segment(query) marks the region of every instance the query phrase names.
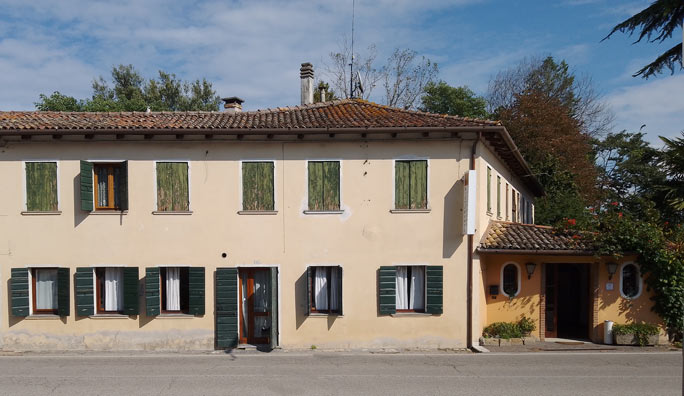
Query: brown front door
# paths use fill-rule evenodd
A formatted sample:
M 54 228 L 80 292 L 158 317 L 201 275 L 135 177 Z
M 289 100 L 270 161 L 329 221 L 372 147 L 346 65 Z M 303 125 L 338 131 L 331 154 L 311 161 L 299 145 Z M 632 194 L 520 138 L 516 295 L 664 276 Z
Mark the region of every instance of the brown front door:
M 589 337 L 588 329 L 591 322 L 590 274 L 589 264 L 579 263 L 545 263 L 545 337 L 550 338 L 556 337 L 578 339 L 585 339 Z
M 267 268 L 243 268 L 239 270 L 240 292 L 240 343 L 245 344 L 270 344 L 271 326 L 272 317 L 271 308 L 271 283 L 270 270 Z
M 546 263 L 545 268 L 545 338 L 553 338 L 557 337 L 557 283 L 556 279 L 557 277 L 556 264 Z

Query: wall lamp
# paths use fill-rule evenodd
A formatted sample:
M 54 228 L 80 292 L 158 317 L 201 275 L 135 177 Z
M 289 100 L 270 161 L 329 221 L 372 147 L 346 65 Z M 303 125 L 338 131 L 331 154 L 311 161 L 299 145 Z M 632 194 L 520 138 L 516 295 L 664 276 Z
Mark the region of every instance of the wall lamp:
M 533 262 L 529 262 L 525 264 L 528 276 L 528 280 L 530 279 L 534 272 L 536 267 L 536 263 Z
M 617 267 L 617 263 L 613 262 L 607 262 L 606 264 L 606 268 L 609 276 L 609 280 L 611 280 L 613 275 L 616 273 Z

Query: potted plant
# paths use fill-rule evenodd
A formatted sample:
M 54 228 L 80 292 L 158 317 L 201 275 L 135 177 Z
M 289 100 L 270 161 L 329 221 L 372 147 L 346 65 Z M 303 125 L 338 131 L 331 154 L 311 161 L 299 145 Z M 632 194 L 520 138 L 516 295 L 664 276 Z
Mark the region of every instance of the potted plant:
M 618 345 L 629 345 L 652 346 L 658 344 L 659 329 L 657 325 L 646 323 L 634 323 L 632 324 L 615 324 L 612 330 L 615 342 Z

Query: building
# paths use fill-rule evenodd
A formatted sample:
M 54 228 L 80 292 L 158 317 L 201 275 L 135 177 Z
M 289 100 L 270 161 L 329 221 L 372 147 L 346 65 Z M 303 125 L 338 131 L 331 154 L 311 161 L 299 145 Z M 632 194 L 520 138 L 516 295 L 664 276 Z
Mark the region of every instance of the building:
M 302 106 L 242 113 L 240 98 L 227 98 L 225 112 L 125 113 L 0 112 L 0 177 L 7 187 L 0 196 L 0 343 L 5 350 L 87 349 L 202 350 L 252 344 L 299 348 L 380 348 L 463 348 L 476 344 L 484 324 L 530 311 L 540 324 L 547 309 L 497 305 L 491 292 L 501 265 L 515 260 L 518 289 L 537 305 L 541 270 L 525 279 L 521 268 L 532 259 L 542 268 L 547 256 L 520 256 L 510 260 L 491 241 L 499 226 L 530 227 L 534 222 L 534 197 L 543 193 L 505 128 L 496 122 L 399 110 L 359 100 L 344 100 L 313 104 L 313 70 L 302 65 Z M 593 264 L 592 273 L 600 273 L 601 267 Z

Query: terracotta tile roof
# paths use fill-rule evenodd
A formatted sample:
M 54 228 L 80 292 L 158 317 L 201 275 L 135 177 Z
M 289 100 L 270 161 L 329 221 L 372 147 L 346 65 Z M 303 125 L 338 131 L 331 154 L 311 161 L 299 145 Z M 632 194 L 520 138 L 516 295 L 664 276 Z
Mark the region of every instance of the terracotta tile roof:
M 543 252 L 570 253 L 578 253 L 593 254 L 591 242 L 580 233 L 562 232 L 556 231 L 553 227 L 506 222 L 496 221 L 491 221 L 482 238 L 478 251 L 482 253 L 491 252 L 505 253 L 507 251 L 512 253 L 524 251 L 527 253 L 535 251 Z
M 200 129 L 207 130 L 222 130 L 336 128 L 431 127 L 469 127 L 500 126 L 499 122 L 411 111 L 388 107 L 357 99 L 346 99 L 309 105 L 244 112 L 232 114 L 224 112 L 123 112 L 98 113 L 78 112 L 0 112 L 0 135 L 3 131 L 52 130 L 113 130 L 124 132 L 128 130 L 161 129 L 186 130 Z

